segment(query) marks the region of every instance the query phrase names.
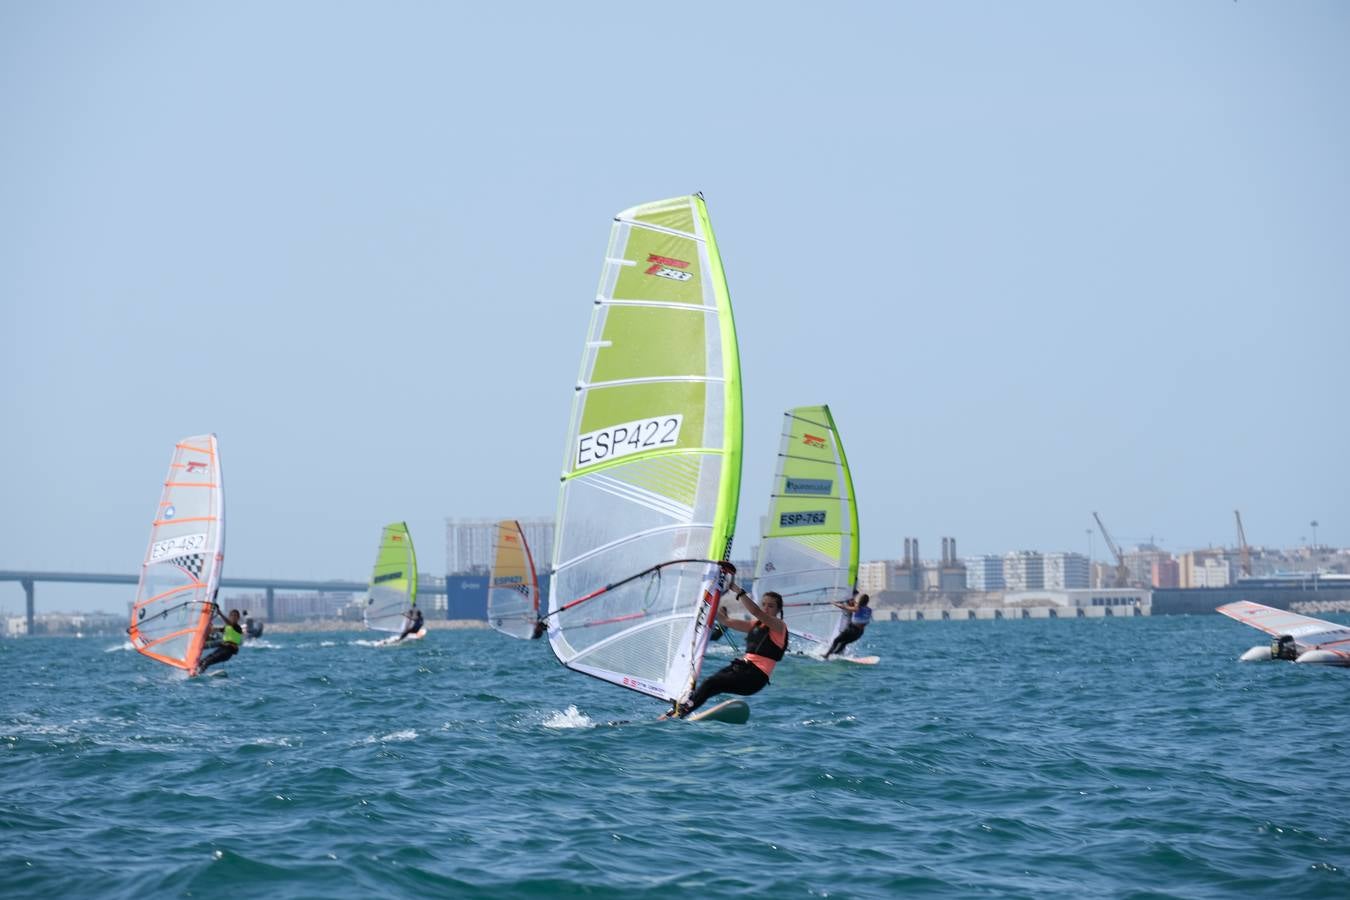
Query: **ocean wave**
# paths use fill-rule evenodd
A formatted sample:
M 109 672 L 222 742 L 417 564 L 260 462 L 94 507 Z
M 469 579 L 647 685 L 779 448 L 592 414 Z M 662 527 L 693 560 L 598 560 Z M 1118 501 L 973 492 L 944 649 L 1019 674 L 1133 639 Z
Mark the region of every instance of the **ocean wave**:
M 558 729 L 581 728 L 592 728 L 595 723 L 587 716 L 579 711 L 575 705 L 569 705 L 565 710 L 554 713 L 542 722 L 545 727 Z

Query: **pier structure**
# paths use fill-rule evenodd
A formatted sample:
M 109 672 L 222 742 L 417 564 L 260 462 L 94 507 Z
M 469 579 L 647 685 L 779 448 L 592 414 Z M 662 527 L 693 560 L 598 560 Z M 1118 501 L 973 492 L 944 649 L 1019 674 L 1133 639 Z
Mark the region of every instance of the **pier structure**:
M 108 585 L 138 585 L 139 577 L 133 574 L 23 571 L 0 570 L 0 582 L 18 582 L 25 592 L 27 627 L 27 634 L 34 634 L 35 588 L 37 582 L 70 583 Z M 240 577 L 221 577 L 220 587 L 227 589 L 262 589 L 265 593 L 268 621 L 275 621 L 275 595 L 277 591 L 305 591 L 343 593 L 364 593 L 368 586 L 364 581 L 328 580 L 306 580 Z M 439 579 L 421 578 L 418 587 L 419 595 L 445 595 L 449 586 Z

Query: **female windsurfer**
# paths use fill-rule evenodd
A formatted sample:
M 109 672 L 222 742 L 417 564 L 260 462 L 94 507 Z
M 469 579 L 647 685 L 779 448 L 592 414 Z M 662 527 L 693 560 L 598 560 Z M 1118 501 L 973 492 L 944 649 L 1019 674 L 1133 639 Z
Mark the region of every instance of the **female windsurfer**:
M 745 590 L 732 581 L 728 587 L 753 616 L 752 620 L 731 620 L 724 607 L 719 608 L 718 621 L 723 628 L 746 632 L 745 655 L 704 680 L 696 689 L 687 703 L 678 705 L 675 716 L 685 717 L 713 696 L 722 693 L 732 693 L 744 696 L 755 694 L 769 684 L 770 676 L 776 663 L 782 659 L 788 645 L 788 631 L 782 617 L 782 598 L 777 592 L 766 592 L 761 598 L 762 606 L 754 601 Z
M 399 641 L 417 633 L 423 628 L 424 621 L 421 609 L 414 606 L 411 610 L 405 611 L 404 616 L 410 620 L 408 624 L 398 638 Z
M 239 651 L 243 638 L 243 633 L 240 623 L 240 612 L 236 609 L 232 609 L 227 617 L 223 615 L 219 607 L 212 603 L 213 614 L 223 619 L 225 623 L 220 639 L 220 644 L 207 656 L 199 661 L 192 674 L 198 675 L 209 667 L 232 658 Z
M 836 602 L 832 604 L 850 614 L 850 623 L 838 634 L 829 650 L 823 655 L 826 659 L 833 654 L 842 652 L 844 647 L 860 638 L 872 618 L 872 611 L 869 606 L 870 599 L 868 594 L 862 594 L 856 598 L 846 603 Z

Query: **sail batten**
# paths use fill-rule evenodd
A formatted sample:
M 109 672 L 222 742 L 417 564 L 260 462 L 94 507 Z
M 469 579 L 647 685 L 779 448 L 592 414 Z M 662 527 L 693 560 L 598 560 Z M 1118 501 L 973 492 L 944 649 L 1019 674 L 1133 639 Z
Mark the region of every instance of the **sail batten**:
M 550 645 L 565 666 L 668 701 L 686 696 L 698 674 L 711 621 L 721 596 L 739 496 L 741 424 L 739 363 L 728 291 L 702 197 L 690 196 L 637 206 L 615 216 L 577 378 L 560 491 L 548 612 Z
M 416 556 L 410 533 L 405 521 L 384 525 L 369 585 L 367 602 L 362 614 L 367 629 L 396 633 L 402 633 L 410 621 L 405 614 L 415 606 L 418 582 L 418 574 Z
M 218 444 L 215 435 L 201 435 L 179 440 L 174 446 L 143 561 L 128 632 L 133 647 L 146 656 L 173 667 L 190 671 L 195 669 L 208 637 L 224 554 L 224 496 Z
M 785 619 L 791 633 L 799 639 L 793 648 L 809 655 L 822 655 L 845 625 L 848 616 L 832 604 L 850 599 L 858 572 L 858 520 L 852 479 L 837 427 L 828 406 L 797 407 L 786 412 L 764 531 L 761 537 L 755 573 L 755 593 L 775 591 L 784 597 Z

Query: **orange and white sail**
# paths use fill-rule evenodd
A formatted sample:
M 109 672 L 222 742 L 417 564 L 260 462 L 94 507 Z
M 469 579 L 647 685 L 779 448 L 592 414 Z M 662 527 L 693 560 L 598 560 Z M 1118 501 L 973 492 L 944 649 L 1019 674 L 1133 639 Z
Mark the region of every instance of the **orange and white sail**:
M 529 639 L 534 636 L 535 627 L 539 617 L 539 585 L 534 564 L 523 529 L 517 520 L 498 521 L 494 539 L 493 558 L 487 602 L 488 623 L 496 630 L 513 637 Z
M 214 434 L 187 437 L 176 443 L 152 526 L 150 540 L 141 568 L 139 584 L 128 630 L 133 646 L 141 653 L 167 665 L 191 671 L 196 667 L 209 631 L 224 555 L 224 518 L 223 485 L 217 440 Z

